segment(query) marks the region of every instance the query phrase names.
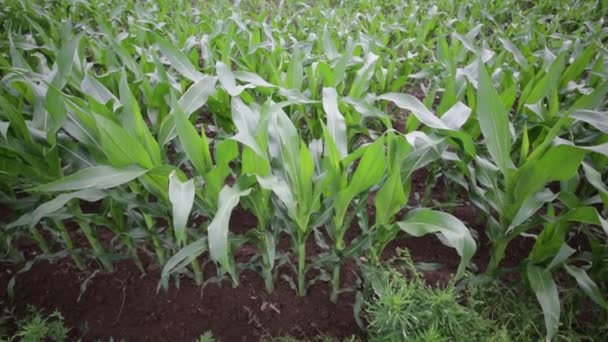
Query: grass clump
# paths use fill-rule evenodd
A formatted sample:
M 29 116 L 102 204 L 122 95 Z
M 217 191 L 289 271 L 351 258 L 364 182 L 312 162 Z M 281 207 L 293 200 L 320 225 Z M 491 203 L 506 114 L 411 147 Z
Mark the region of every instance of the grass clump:
M 496 330 L 495 336 L 503 335 L 501 341 L 543 341 L 545 336 L 543 313 L 538 306 L 530 289 L 510 286 L 501 282 L 484 278 L 473 278 L 483 280 L 479 282 L 473 281 L 466 286 L 465 290 L 468 307 L 477 312 L 485 319 L 493 322 L 493 326 Z M 608 321 L 605 316 L 605 312 L 584 298 L 582 294 L 574 288 L 565 288 L 562 294 L 562 314 L 560 318 L 560 328 L 558 334 L 554 337 L 553 341 L 604 341 L 608 339 Z
M 17 319 L 11 311 L 5 311 L 4 315 L 0 318 L 0 341 L 12 342 L 13 341 L 31 342 L 48 341 L 66 341 L 70 329 L 65 326 L 63 317 L 59 311 L 55 310 L 51 314 L 47 315 L 37 308 L 33 306 L 28 306 L 27 311 L 23 318 Z M 8 325 L 14 325 L 15 329 L 13 334 L 9 334 L 8 329 Z
M 492 330 L 492 322 L 484 318 L 473 309 L 461 304 L 459 296 L 452 283 L 444 288 L 434 288 L 426 284 L 420 275 L 414 270 L 412 262 L 405 263 L 411 266 L 411 277 L 407 277 L 396 268 L 391 266 L 387 267 L 381 266 L 367 267 L 365 272 L 371 292 L 369 299 L 364 305 L 364 313 L 368 323 L 368 333 L 370 341 L 479 341 L 494 338 Z

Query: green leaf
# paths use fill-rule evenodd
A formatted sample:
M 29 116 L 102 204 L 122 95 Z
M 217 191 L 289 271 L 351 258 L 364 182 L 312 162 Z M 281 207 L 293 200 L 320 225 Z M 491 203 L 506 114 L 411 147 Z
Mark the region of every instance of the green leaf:
M 389 176 L 387 180 L 375 196 L 374 201 L 376 210 L 375 217 L 376 225 L 389 224 L 392 218 L 407 202 L 407 197 L 404 191 L 401 179 L 400 172 L 394 172 Z
M 510 41 L 508 39 L 500 38 L 499 36 L 498 40 L 503 44 L 504 48 L 512 54 L 515 60 L 518 64 L 524 68 L 528 68 L 528 64 L 525 58 L 522 54 L 520 50 Z
M 169 177 L 169 190 L 168 188 L 169 199 L 172 205 L 173 227 L 176 240 L 179 245 L 185 244 L 187 239 L 186 230 L 187 222 L 194 202 L 195 192 L 194 183 L 192 179 L 182 183 L 174 170 Z
M 456 275 L 457 279 L 461 277 L 474 254 L 476 250 L 476 243 L 467 227 L 462 222 L 452 215 L 445 213 L 428 209 L 418 209 L 409 213 L 404 220 L 396 223 L 400 229 L 411 235 L 419 237 L 424 235 L 433 233 L 438 234 L 442 243 L 455 249 L 461 258 Z
M 222 189 L 219 196 L 219 206 L 211 223 L 208 228 L 209 249 L 212 259 L 220 263 L 231 275 L 235 283 L 238 283 L 238 279 L 231 257 L 228 243 L 229 221 L 232 212 L 239 202 L 241 196 L 245 196 L 250 193 L 251 189 L 242 190 L 237 187 L 232 187 L 225 185 Z
M 561 76 L 561 85 L 562 87 L 566 86 L 568 82 L 572 81 L 576 78 L 580 76 L 590 64 L 591 60 L 595 55 L 596 45 L 592 43 L 588 45 L 585 49 L 566 69 Z
M 339 56 L 340 56 L 338 53 L 334 44 L 327 28 L 327 25 L 325 25 L 323 31 L 322 37 L 323 41 L 324 52 L 330 61 L 333 60 Z
M 565 181 L 573 177 L 580 165 L 586 152 L 570 145 L 559 145 L 549 149 L 540 159 L 525 164 L 520 170 L 514 190 L 514 196 L 519 201 L 523 201 L 543 187 L 548 183 L 552 181 Z
M 564 265 L 564 267 L 569 274 L 574 277 L 577 282 L 579 286 L 590 298 L 604 309 L 608 309 L 608 302 L 604 298 L 596 283 L 592 280 L 584 269 L 575 266 L 569 265 Z
M 7 139 L 7 136 L 8 130 L 10 126 L 10 122 L 0 121 L 0 134 L 5 138 L 3 139 Z
M 96 79 L 92 77 L 86 72 L 80 85 L 81 89 L 86 95 L 90 96 L 97 101 L 104 105 L 113 99 L 115 104 L 119 102 L 117 98 L 101 83 Z
M 260 148 L 255 138 L 258 124 L 260 120 L 260 114 L 248 106 L 238 97 L 232 97 L 231 106 L 232 119 L 237 129 L 237 134 L 231 138 L 254 150 L 260 157 L 266 157 L 266 153 Z
M 216 90 L 217 77 L 215 77 L 204 75 L 201 79 L 189 87 L 179 99 L 178 103 L 188 117 L 197 110 L 207 103 L 208 98 L 214 94 Z
M 49 134 L 54 135 L 57 131 L 63 124 L 67 118 L 67 112 L 63 97 L 59 91 L 52 85 L 48 87 L 45 99 L 45 107 L 47 111 L 50 115 L 52 122 L 48 131 Z
M 534 104 L 540 101 L 544 97 L 551 93 L 555 89 L 559 87 L 559 79 L 564 68 L 565 58 L 563 54 L 560 54 L 553 62 L 550 67 L 548 72 L 536 83 L 527 99 L 526 99 L 525 103 L 530 104 Z
M 409 110 L 416 118 L 429 127 L 439 129 L 444 129 L 449 130 L 451 128 L 445 124 L 442 120 L 435 116 L 431 111 L 427 109 L 425 105 L 412 95 L 396 93 L 387 93 L 376 97 L 377 100 L 387 100 L 392 102 L 401 109 Z
M 168 286 L 168 278 L 173 273 L 179 272 L 189 265 L 199 256 L 208 250 L 207 239 L 203 237 L 189 244 L 181 249 L 166 262 L 161 273 L 162 284 L 166 289 Z
M 384 139 L 380 138 L 373 143 L 368 148 L 363 155 L 348 185 L 348 190 L 351 194 L 355 195 L 364 191 L 377 184 L 384 174 L 386 164 L 384 150 Z
M 121 126 L 114 122 L 102 116 L 96 115 L 95 117 L 98 127 L 103 151 L 114 167 L 121 167 L 133 164 L 138 164 L 147 169 L 153 168 L 154 166 L 145 148 L 135 139 Z
M 530 263 L 527 267 L 527 276 L 531 286 L 541 306 L 543 312 L 545 323 L 545 327 L 547 331 L 547 341 L 551 340 L 556 334 L 558 330 L 560 313 L 560 303 L 557 288 L 550 272 L 543 269 Z
M 167 58 L 171 64 L 172 67 L 179 72 L 179 73 L 193 82 L 198 82 L 205 76 L 201 73 L 200 73 L 190 61 L 187 56 L 177 49 L 169 42 L 163 38 L 155 34 L 155 40 L 158 46 L 162 52 Z
M 371 52 L 369 52 L 366 57 L 364 65 L 357 72 L 353 81 L 348 95 L 352 98 L 361 98 L 369 87 L 370 81 L 374 74 L 374 70 L 377 62 L 380 57 Z
M 577 120 L 585 122 L 591 125 L 602 132 L 608 135 L 608 112 L 604 112 L 589 110 L 577 110 L 570 116 Z
M 98 201 L 106 197 L 106 193 L 104 191 L 96 189 L 85 189 L 70 193 L 62 194 L 51 200 L 42 204 L 30 213 L 25 214 L 15 221 L 7 225 L 7 229 L 20 226 L 25 226 L 34 227 L 43 218 L 49 216 L 63 208 L 71 199 L 79 199 L 90 202 Z
M 30 191 L 43 192 L 49 192 L 68 191 L 86 189 L 107 189 L 121 185 L 139 177 L 149 171 L 136 165 L 131 165 L 121 168 L 117 168 L 110 166 L 95 166 L 87 168 L 70 175 L 49 183 L 32 188 Z
M 336 90 L 333 88 L 323 88 L 323 107 L 327 117 L 327 128 L 330 135 L 334 142 L 341 159 L 345 157 L 348 153 L 347 150 L 348 148 L 346 122 L 344 117 L 340 112 L 338 108 L 338 103 Z
M 194 127 L 187 118 L 180 106 L 176 103 L 174 103 L 172 111 L 179 140 L 190 161 L 196 170 L 200 175 L 204 175 L 212 169 L 212 161 L 206 136 L 203 128 L 200 136 Z
M 62 46 L 58 53 L 56 57 L 57 73 L 52 81 L 53 85 L 60 89 L 62 89 L 66 84 L 68 80 L 71 73 L 75 56 L 79 43 L 81 35 L 79 35 L 70 40 Z
M 301 91 L 302 86 L 303 82 L 303 76 L 302 53 L 296 44 L 293 54 L 289 60 L 285 82 L 286 89 L 292 89 L 297 91 Z
M 226 182 L 226 177 L 231 174 L 232 170 L 230 163 L 237 158 L 239 153 L 237 141 L 231 140 L 223 140 L 216 144 L 215 159 L 215 167 L 210 171 L 203 175 L 205 182 L 205 186 L 203 190 L 204 199 L 208 200 L 211 205 L 211 210 L 215 210 L 217 207 L 217 203 L 220 191 Z
M 123 107 L 120 118 L 120 120 L 126 130 L 132 134 L 130 135 L 136 137 L 146 150 L 151 160 L 155 166 L 160 166 L 161 164 L 159 147 L 155 139 L 154 139 L 142 117 L 139 106 L 135 98 L 129 88 L 126 73 L 123 68 L 119 84 L 120 100 Z
M 459 130 L 465 123 L 468 119 L 472 111 L 470 108 L 461 102 L 456 102 L 451 108 L 442 115 L 440 119 L 446 126 L 453 130 Z
M 229 67 L 223 63 L 218 61 L 216 64 L 216 71 L 220 82 L 222 86 L 230 96 L 238 96 L 246 89 L 256 87 L 252 84 L 248 84 L 240 86 L 236 86 L 236 80 L 235 76 Z
M 583 162 L 582 165 L 584 172 L 588 182 L 601 193 L 608 196 L 608 188 L 605 183 L 602 179 L 602 176 L 599 171 L 598 171 L 586 163 Z
M 507 229 L 507 233 L 516 227 L 523 223 L 541 208 L 546 203 L 551 202 L 557 198 L 557 195 L 552 193 L 549 189 L 545 189 L 538 192 L 524 201 L 520 208 Z
M 177 103 L 183 110 L 187 118 L 207 103 L 208 98 L 214 94 L 216 90 L 217 77 L 204 76 L 201 80 L 192 85 L 181 97 Z M 161 124 L 158 135 L 158 140 L 161 146 L 165 145 L 175 138 L 177 134 L 174 119 L 174 115 L 167 115 Z
M 508 114 L 499 95 L 495 89 L 484 65 L 480 63 L 479 72 L 479 82 L 477 96 L 477 107 L 476 111 L 480 127 L 485 140 L 485 144 L 492 158 L 501 170 L 503 174 L 507 175 L 507 170 L 514 167 L 510 155 L 512 145 L 509 127 L 509 121 Z

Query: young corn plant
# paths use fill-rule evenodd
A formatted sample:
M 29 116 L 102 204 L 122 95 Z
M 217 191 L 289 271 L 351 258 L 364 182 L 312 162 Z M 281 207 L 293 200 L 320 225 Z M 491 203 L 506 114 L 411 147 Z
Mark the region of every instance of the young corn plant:
M 488 235 L 492 244 L 490 261 L 486 272 L 491 275 L 496 275 L 510 241 L 533 228 L 538 224 L 533 215 L 547 203 L 552 203 L 557 197 L 568 198 L 567 191 L 554 194 L 549 185 L 552 181 L 568 182 L 576 175 L 586 156 L 592 152 L 605 156 L 607 151 L 604 144 L 589 146 L 578 146 L 568 141 L 558 138 L 569 118 L 572 110 L 567 111 L 559 116 L 554 124 L 541 135 L 530 141 L 528 128 L 524 125 L 519 152 L 519 165 L 515 165 L 511 157 L 515 151 L 510 128 L 508 113 L 483 64 L 479 73 L 477 99 L 477 118 L 491 161 L 480 156 L 476 157 L 475 166 L 470 168 L 470 189 L 474 202 L 490 215 Z M 557 330 L 557 322 L 554 317 L 559 317 L 559 301 L 554 300 L 547 304 L 547 298 L 556 298 L 557 291 L 548 272 L 544 271 L 532 262 L 528 265 L 526 274 L 543 307 L 546 319 L 548 339 L 554 336 Z M 586 211 L 585 207 L 573 207 L 560 214 L 561 219 L 551 217 L 555 215 L 550 205 L 549 219 L 537 241 L 532 260 L 539 261 L 556 252 L 554 243 L 564 246 L 563 235 L 569 225 L 556 223 L 562 220 L 571 221 Z M 553 237 L 553 242 L 547 241 L 547 237 Z M 529 153 L 530 146 L 535 148 Z M 558 257 L 565 257 L 562 252 Z
M 273 168 L 267 177 L 258 176 L 257 179 L 261 187 L 272 191 L 274 196 L 277 210 L 286 218 L 287 230 L 290 235 L 297 260 L 297 294 L 303 297 L 306 293 L 306 243 L 313 229 L 318 223 L 314 222 L 313 215 L 318 213 L 321 205 L 320 200 L 322 191 L 321 182 L 315 172 L 314 161 L 308 148 L 302 140 L 292 122 L 281 108 L 279 104 L 267 103 L 262 111 L 267 111 L 268 121 L 268 157 Z

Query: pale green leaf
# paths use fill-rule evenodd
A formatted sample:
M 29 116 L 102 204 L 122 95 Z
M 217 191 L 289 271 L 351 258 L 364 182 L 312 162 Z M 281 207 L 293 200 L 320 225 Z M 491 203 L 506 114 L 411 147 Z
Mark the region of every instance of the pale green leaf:
M 68 191 L 86 189 L 109 189 L 124 184 L 145 174 L 148 170 L 142 168 L 136 165 L 131 165 L 119 168 L 103 165 L 105 166 L 95 166 L 87 168 L 70 175 L 49 183 L 32 188 L 30 191 L 45 192 L 49 192 Z

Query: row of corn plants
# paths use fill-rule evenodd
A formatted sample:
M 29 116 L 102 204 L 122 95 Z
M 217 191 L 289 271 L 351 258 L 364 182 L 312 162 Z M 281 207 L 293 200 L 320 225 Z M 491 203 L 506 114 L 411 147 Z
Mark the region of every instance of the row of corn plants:
M 93 3 L 66 1 L 4 1 L 0 50 L 0 202 L 13 213 L 0 232 L 3 259 L 19 260 L 22 253 L 16 247 L 20 239 L 31 239 L 42 253 L 37 259 L 71 258 L 80 269 L 95 261 L 111 272 L 117 260 L 130 259 L 142 269 L 150 257 L 162 267 L 162 286 L 187 275 L 200 285 L 229 278 L 236 287 L 244 269 L 258 270 L 269 293 L 280 278 L 289 281 L 302 297 L 311 283 L 327 280 L 332 286 L 331 300 L 339 300 L 341 267 L 349 259 L 381 262 L 384 248 L 400 234 L 415 236 L 434 234 L 461 256 L 455 279 L 464 277 L 480 242 L 475 231 L 451 212 L 452 205 L 428 197 L 440 177 L 449 196 L 462 191 L 464 200 L 478 207 L 490 245 L 490 260 L 485 272 L 490 278 L 512 271 L 500 266 L 513 239 L 535 239 L 528 256 L 516 270 L 536 294 L 544 314 L 548 339 L 557 334 L 560 314 L 559 287 L 554 279 L 565 273 L 598 305 L 607 310 L 608 259 L 607 224 L 608 116 L 606 112 L 608 81 L 606 3 L 601 1 L 523 2 L 399 1 L 286 2 L 244 1 L 229 7 L 218 3 L 106 0 Z M 230 231 L 234 210 L 247 211 L 255 217 L 255 227 L 240 235 Z M 423 196 L 412 191 L 414 171 L 427 169 L 428 177 Z M 237 257 L 241 245 L 254 244 L 258 252 L 246 261 Z M 571 245 L 573 235 L 584 237 L 586 249 Z M 291 241 L 291 250 L 278 249 L 280 239 Z M 217 273 L 205 272 L 207 263 L 216 265 Z M 311 243 L 322 252 L 312 254 Z

